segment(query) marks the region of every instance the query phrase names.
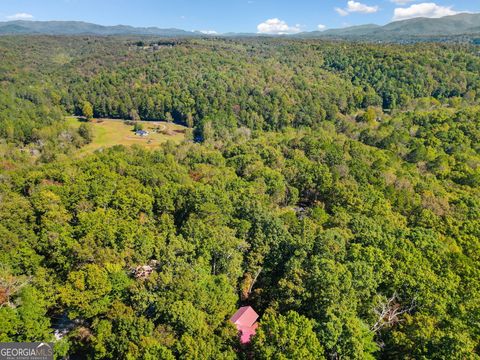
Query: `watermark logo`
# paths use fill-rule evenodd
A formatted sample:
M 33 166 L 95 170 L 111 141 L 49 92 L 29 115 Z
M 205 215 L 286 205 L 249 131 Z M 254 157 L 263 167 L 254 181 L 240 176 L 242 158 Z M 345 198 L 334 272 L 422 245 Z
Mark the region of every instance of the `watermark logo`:
M 0 360 L 53 360 L 53 343 L 48 343 L 39 342 L 35 343 L 0 343 Z

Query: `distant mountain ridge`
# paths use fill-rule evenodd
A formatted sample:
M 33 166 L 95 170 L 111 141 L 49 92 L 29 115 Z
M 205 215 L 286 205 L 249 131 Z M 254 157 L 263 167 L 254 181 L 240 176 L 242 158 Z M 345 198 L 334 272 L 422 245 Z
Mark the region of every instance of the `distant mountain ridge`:
M 18 21 L 0 22 L 0 35 L 30 34 L 33 35 L 94 35 L 106 36 L 111 35 L 151 35 L 171 37 L 184 36 L 197 36 L 198 33 L 173 28 L 163 29 L 155 27 L 136 27 L 124 25 L 108 26 L 99 25 L 80 21 L 24 21 L 20 20 Z
M 407 37 L 432 36 L 447 36 L 469 34 L 480 34 L 480 14 L 461 13 L 456 15 L 448 16 L 440 18 L 416 18 L 393 22 L 383 26 L 373 25 L 368 25 L 356 26 L 339 29 L 333 29 L 324 31 L 306 32 L 298 35 L 299 37 L 312 38 L 368 38 L 375 40 L 386 40 L 398 38 L 399 39 Z
M 438 36 L 449 36 L 469 34 L 480 34 L 480 14 L 464 13 L 440 18 L 416 18 L 393 22 L 383 26 L 372 24 L 361 25 L 344 28 L 321 31 L 306 32 L 292 35 L 282 35 L 286 37 L 307 38 L 320 38 L 386 41 L 400 41 L 411 38 Z M 165 29 L 155 27 L 136 27 L 123 25 L 107 26 L 78 21 L 9 21 L 0 23 L 0 35 L 32 34 L 43 35 L 96 35 L 100 36 L 117 35 L 148 35 L 166 37 L 188 37 L 209 36 L 200 32 L 188 31 L 173 28 Z M 231 37 L 240 36 L 273 36 L 264 34 L 244 33 L 213 34 L 213 36 Z

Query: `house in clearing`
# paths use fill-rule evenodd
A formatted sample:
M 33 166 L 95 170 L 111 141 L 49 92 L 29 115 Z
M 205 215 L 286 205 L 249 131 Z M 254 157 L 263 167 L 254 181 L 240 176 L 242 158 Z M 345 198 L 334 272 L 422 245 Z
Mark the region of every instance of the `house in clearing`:
M 145 130 L 138 130 L 134 133 L 138 136 L 140 136 L 145 137 L 149 135 L 149 132 Z
M 259 315 L 255 312 L 253 308 L 249 306 L 245 306 L 240 308 L 231 318 L 230 320 L 236 327 L 239 332 L 240 336 L 240 341 L 243 345 L 249 343 L 252 336 L 255 335 L 258 324 L 256 321 L 258 319 Z

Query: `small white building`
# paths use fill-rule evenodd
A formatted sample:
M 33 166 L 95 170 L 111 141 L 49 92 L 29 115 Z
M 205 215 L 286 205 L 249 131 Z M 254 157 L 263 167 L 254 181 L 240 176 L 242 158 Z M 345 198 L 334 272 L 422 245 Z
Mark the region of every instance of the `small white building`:
M 134 133 L 138 136 L 145 137 L 149 135 L 149 132 L 145 130 L 138 130 Z

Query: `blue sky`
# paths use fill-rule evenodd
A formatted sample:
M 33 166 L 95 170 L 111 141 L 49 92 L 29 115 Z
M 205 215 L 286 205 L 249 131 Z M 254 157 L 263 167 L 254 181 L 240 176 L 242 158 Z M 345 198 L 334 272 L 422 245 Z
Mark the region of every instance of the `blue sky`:
M 78 20 L 107 25 L 121 24 L 139 26 L 174 27 L 189 30 L 224 32 L 244 32 L 289 33 L 370 23 L 384 24 L 393 20 L 419 16 L 438 17 L 464 11 L 480 12 L 480 0 L 342 0 L 218 0 L 34 0 L 0 0 L 0 21 L 17 19 L 36 20 Z

